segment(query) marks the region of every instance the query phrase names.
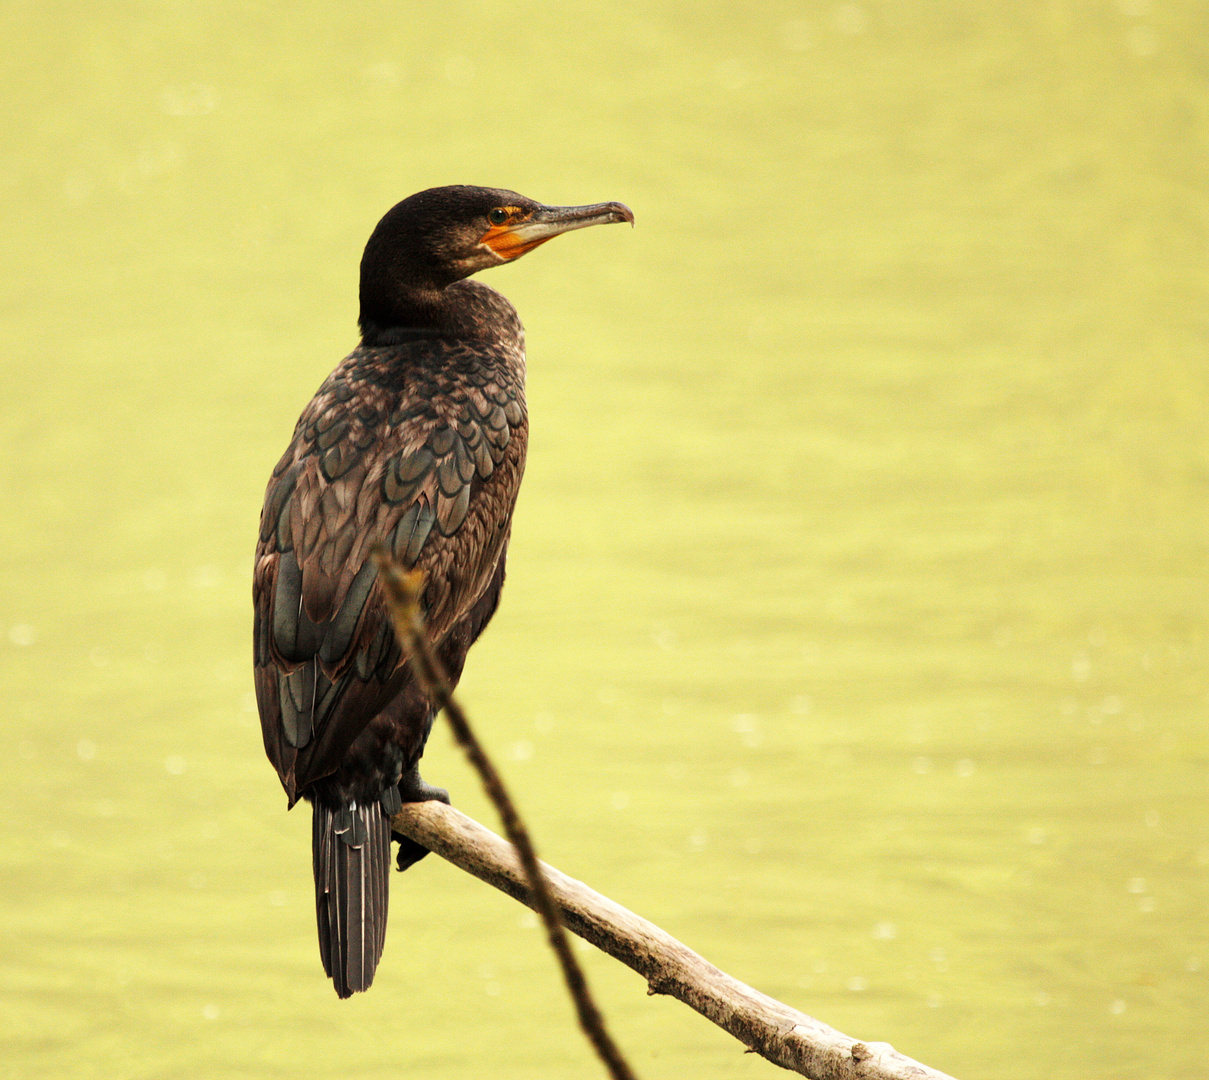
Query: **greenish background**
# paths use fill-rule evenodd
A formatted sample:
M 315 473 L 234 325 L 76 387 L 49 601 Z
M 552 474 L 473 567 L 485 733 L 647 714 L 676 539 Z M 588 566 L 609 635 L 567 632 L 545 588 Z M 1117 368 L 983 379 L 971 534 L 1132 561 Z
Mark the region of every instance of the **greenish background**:
M 386 953 L 372 992 L 338 1003 L 319 967 L 310 895 L 309 816 L 291 813 L 261 749 L 250 684 L 250 557 L 263 485 L 305 401 L 355 339 L 357 261 L 377 217 L 410 191 L 449 181 L 508 186 L 547 202 L 627 201 L 638 226 L 580 232 L 485 278 L 515 301 L 529 329 L 532 442 L 502 611 L 469 662 L 463 695 L 552 862 L 657 922 L 739 978 L 858 1037 L 881 1040 L 964 1079 L 1209 1076 L 1209 648 L 1209 32 L 1200 2 L 643 3 L 3 3 L 0 142 L 0 496 L 0 760 L 0 1074 L 14 1078 L 598 1076 L 538 932 L 516 904 L 434 858 L 396 878 Z M 645 1080 L 783 1075 L 607 958 L 583 953 L 615 1033 Z M 436 734 L 425 767 L 470 814 L 495 822 L 446 735 Z

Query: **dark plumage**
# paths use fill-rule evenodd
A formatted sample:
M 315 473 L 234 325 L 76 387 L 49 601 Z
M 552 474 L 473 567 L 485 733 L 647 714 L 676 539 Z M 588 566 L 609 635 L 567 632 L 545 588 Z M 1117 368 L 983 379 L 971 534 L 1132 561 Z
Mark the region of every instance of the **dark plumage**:
M 509 301 L 468 275 L 514 259 L 560 232 L 606 222 L 634 221 L 630 210 L 618 203 L 566 208 L 545 207 L 510 191 L 447 186 L 414 194 L 386 214 L 367 243 L 361 266 L 361 343 L 328 377 L 304 411 L 268 485 L 262 514 L 253 585 L 255 683 L 266 750 L 293 805 L 301 797 L 313 803 L 313 859 L 321 957 L 340 997 L 370 986 L 384 944 L 391 837 L 389 818 L 403 802 L 449 797 L 419 777 L 418 767 L 434 711 L 412 678 L 390 626 L 370 550 L 380 540 L 403 565 L 424 571 L 423 605 L 430 635 L 455 682 L 469 648 L 497 609 L 512 516 L 524 466 L 527 432 L 523 327 Z M 400 870 L 426 853 L 411 841 L 398 836 Z

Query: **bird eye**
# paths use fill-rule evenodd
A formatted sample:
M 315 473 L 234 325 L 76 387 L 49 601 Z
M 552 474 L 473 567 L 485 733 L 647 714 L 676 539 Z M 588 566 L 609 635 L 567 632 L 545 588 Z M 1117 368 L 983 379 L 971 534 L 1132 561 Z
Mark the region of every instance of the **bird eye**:
M 509 217 L 508 211 L 504 208 L 498 207 L 490 210 L 487 216 L 490 224 L 497 226 L 505 224 Z

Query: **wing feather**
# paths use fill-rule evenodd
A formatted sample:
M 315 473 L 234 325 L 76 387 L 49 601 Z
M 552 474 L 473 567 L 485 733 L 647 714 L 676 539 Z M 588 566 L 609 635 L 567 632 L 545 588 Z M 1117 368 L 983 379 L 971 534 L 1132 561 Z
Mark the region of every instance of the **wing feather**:
M 304 412 L 266 491 L 254 579 L 256 684 L 266 748 L 292 801 L 312 782 L 333 771 L 362 728 L 398 693 L 406 674 L 387 617 L 370 550 L 382 541 L 402 564 L 423 569 L 428 583 L 423 601 L 430 632 L 438 642 L 468 613 L 486 589 L 503 552 L 523 466 L 527 432 L 521 372 L 514 356 L 489 380 L 469 377 L 485 359 L 461 346 L 431 344 L 449 354 L 426 366 L 430 379 L 400 386 L 398 376 L 386 377 L 383 350 L 356 350 L 330 377 Z

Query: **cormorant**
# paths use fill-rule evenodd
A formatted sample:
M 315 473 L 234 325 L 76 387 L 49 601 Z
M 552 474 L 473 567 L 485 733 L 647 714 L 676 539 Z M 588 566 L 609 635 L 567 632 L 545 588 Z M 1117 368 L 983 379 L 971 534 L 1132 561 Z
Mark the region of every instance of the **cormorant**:
M 264 742 L 292 806 L 302 797 L 313 804 L 313 858 L 320 953 L 340 998 L 370 986 L 384 943 L 391 839 L 389 820 L 404 801 L 448 800 L 447 792 L 423 782 L 417 768 L 435 713 L 416 683 L 394 636 L 370 552 L 381 541 L 400 563 L 425 572 L 422 604 L 429 633 L 452 679 L 457 681 L 469 648 L 496 611 L 527 442 L 524 335 L 516 310 L 503 296 L 469 275 L 513 260 L 560 233 L 602 223 L 633 221 L 631 210 L 619 203 L 551 208 L 507 190 L 453 185 L 421 191 L 396 205 L 381 219 L 366 245 L 360 271 L 360 344 L 325 380 L 297 423 L 292 441 L 271 475 L 262 512 L 253 583 L 255 684 Z M 400 870 L 427 854 L 423 848 L 398 834 Z

